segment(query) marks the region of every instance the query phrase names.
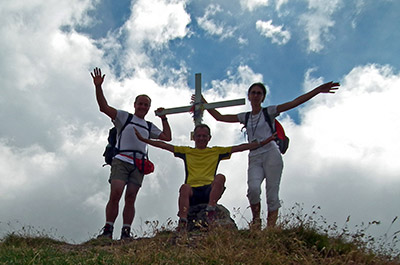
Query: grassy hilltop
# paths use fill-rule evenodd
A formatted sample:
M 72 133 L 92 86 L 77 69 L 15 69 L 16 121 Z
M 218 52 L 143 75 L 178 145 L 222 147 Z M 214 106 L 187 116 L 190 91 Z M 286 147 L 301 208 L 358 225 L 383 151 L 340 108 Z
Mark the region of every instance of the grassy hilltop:
M 322 229 L 309 219 L 293 216 L 282 221 L 276 229 L 265 229 L 261 231 L 247 230 L 232 230 L 216 227 L 207 232 L 194 232 L 187 234 L 178 234 L 165 227 L 154 232 L 154 236 L 147 238 L 139 238 L 126 242 L 94 239 L 81 244 L 70 244 L 52 238 L 48 236 L 30 236 L 12 233 L 1 240 L 0 247 L 0 264 L 400 264 L 399 250 L 395 248 L 398 241 L 396 233 L 392 236 L 390 242 L 383 242 L 379 244 L 374 238 L 366 237 L 364 228 L 351 236 L 346 230 L 339 231 L 335 225 Z

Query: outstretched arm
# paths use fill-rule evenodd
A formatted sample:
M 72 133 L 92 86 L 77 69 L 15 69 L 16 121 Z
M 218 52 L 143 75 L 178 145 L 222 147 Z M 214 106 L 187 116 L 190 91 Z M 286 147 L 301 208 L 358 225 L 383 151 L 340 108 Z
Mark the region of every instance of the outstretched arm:
M 326 83 L 319 86 L 313 89 L 313 90 L 298 97 L 292 101 L 282 104 L 278 105 L 277 107 L 277 111 L 278 113 L 286 111 L 294 108 L 304 103 L 320 93 L 333 93 L 337 90 L 340 85 L 338 82 L 331 82 L 333 81 Z
M 158 139 L 166 141 L 170 141 L 172 140 L 171 131 L 168 121 L 166 117 L 166 115 L 162 115 L 164 116 L 160 116 L 162 123 L 163 129 L 160 135 L 159 135 Z M 164 108 L 158 108 L 156 111 L 156 112 L 160 112 L 164 110 Z
M 224 115 L 220 113 L 220 112 L 215 109 L 207 109 L 208 112 L 218 121 L 228 122 L 232 123 L 235 122 L 239 122 L 237 115 L 228 114 Z M 207 102 L 203 96 L 202 97 L 202 102 L 207 103 Z
M 105 74 L 101 75 L 101 69 L 96 67 L 91 75 L 93 79 L 93 82 L 95 86 L 96 94 L 96 98 L 100 111 L 104 113 L 108 116 L 113 120 L 115 119 L 117 114 L 117 110 L 114 108 L 108 105 L 108 104 L 103 93 L 102 86 L 102 84 L 104 80 Z
M 174 146 L 170 144 L 166 143 L 162 141 L 157 141 L 145 138 L 143 138 L 141 134 L 134 128 L 135 132 L 136 135 L 139 140 L 144 142 L 152 146 L 166 150 L 172 152 L 174 152 Z
M 246 151 L 244 150 L 249 150 L 258 148 L 263 146 L 270 142 L 276 138 L 276 133 L 274 133 L 274 134 L 265 140 L 260 142 L 257 142 L 247 143 L 235 146 L 232 147 L 232 153 Z

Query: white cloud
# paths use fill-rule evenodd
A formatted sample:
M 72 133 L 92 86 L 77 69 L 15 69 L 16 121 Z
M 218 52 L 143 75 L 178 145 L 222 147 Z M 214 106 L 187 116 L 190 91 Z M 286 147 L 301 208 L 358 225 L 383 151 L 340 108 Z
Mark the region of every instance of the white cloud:
M 272 24 L 272 20 L 267 21 L 263 21 L 259 20 L 256 23 L 256 29 L 264 36 L 268 38 L 271 38 L 272 42 L 272 43 L 276 43 L 279 45 L 283 45 L 287 43 L 290 39 L 291 35 L 289 31 L 285 30 L 283 30 L 283 26 L 275 26 Z
M 233 96 L 239 97 L 247 96 L 247 92 L 248 86 L 256 80 L 258 82 L 262 82 L 262 75 L 256 73 L 247 65 L 241 65 L 233 71 L 227 71 L 227 78 L 223 80 L 213 80 L 211 83 L 213 90 L 218 93 L 218 96 L 231 98 Z
M 380 171 L 389 178 L 394 177 L 400 168 L 395 161 L 400 154 L 400 142 L 393 141 L 389 144 L 383 139 L 395 139 L 400 132 L 400 122 L 398 118 L 400 113 L 396 108 L 396 100 L 400 95 L 398 88 L 400 84 L 400 77 L 395 75 L 390 67 L 386 66 L 368 65 L 354 68 L 346 77 L 338 94 L 332 97 L 327 96 L 316 100 L 309 106 L 313 111 L 307 111 L 307 116 L 304 117 L 302 126 L 305 134 L 311 138 L 315 138 L 311 150 L 316 151 L 318 156 L 328 159 L 339 157 L 344 161 L 356 163 L 363 168 L 370 167 L 368 172 L 378 175 Z M 335 130 L 335 133 L 331 133 L 333 125 L 339 125 L 344 130 Z M 323 150 L 314 150 L 315 146 L 324 146 Z M 325 134 L 326 137 L 317 137 Z
M 91 7 L 89 1 L 2 1 L 0 11 L 0 41 L 2 93 L 0 100 L 0 120 L 3 125 L 0 134 L 0 184 L 1 188 L 0 233 L 10 231 L 6 223 L 15 220 L 35 227 L 56 228 L 63 238 L 73 242 L 81 242 L 94 236 L 104 223 L 104 209 L 108 196 L 108 167 L 101 167 L 108 128 L 112 126 L 108 118 L 97 110 L 92 81 L 89 72 L 93 66 L 101 66 L 106 76 L 104 90 L 110 105 L 133 112 L 132 100 L 139 93 L 149 94 L 154 101 L 147 118 L 160 127 L 160 121 L 152 112 L 158 106 L 171 107 L 188 105 L 194 88 L 187 86 L 194 77 L 187 68 L 169 69 L 152 63 L 152 58 L 143 51 L 143 45 L 154 39 L 154 49 L 167 46 L 168 40 L 187 37 L 190 20 L 183 1 L 151 1 L 155 9 L 153 14 L 144 1 L 135 2 L 126 29 L 139 31 L 130 31 L 126 43 L 122 32 L 110 34 L 106 39 L 94 40 L 73 30 L 76 25 L 87 25 L 87 12 Z M 392 221 L 398 199 L 398 164 L 394 159 L 399 157 L 399 144 L 394 140 L 399 134 L 399 113 L 396 107 L 400 75 L 388 66 L 367 65 L 356 67 L 343 78 L 341 90 L 335 95 L 319 95 L 300 109 L 301 123 L 296 125 L 288 116 L 284 116 L 284 125 L 291 140 L 290 149 L 284 157 L 285 165 L 281 194 L 285 205 L 291 206 L 293 202 L 322 205 L 327 217 L 342 221 L 341 215 L 353 214 L 358 223 L 375 218 Z M 169 218 L 176 220 L 178 190 L 184 179 L 183 163 L 168 152 L 151 148 L 150 157 L 156 165 L 156 172 L 147 176 L 136 202 L 137 216 L 133 224 L 135 230 L 145 229 L 144 220 L 158 220 L 162 223 Z M 227 189 L 221 201 L 232 213 L 239 208 L 235 220 L 243 226 L 250 217 L 246 195 L 247 152 L 233 155 L 231 160 L 222 162 L 219 171 L 227 175 Z M 250 83 L 263 81 L 263 75 L 247 65 L 243 65 L 227 73 L 224 79 L 210 81 L 204 94 L 210 102 L 245 97 Z M 239 124 L 217 123 L 206 112 L 203 121 L 211 126 L 213 135 L 210 145 L 227 145 L 245 142 Z M 173 144 L 193 145 L 188 136 L 193 125 L 191 114 L 170 115 L 169 119 L 173 132 Z M 210 33 L 214 30 L 216 36 L 223 36 L 227 26 L 214 20 L 223 11 L 216 9 L 215 13 L 207 9 L 203 22 L 211 20 Z M 306 74 L 304 85 L 307 90 L 323 82 L 323 78 L 313 78 L 314 71 L 310 69 Z M 117 78 L 110 69 L 116 60 L 121 64 L 127 78 Z M 247 101 L 246 106 L 223 108 L 221 113 L 236 113 L 250 109 Z M 144 13 L 153 18 L 154 24 L 145 25 Z M 310 5 L 310 9 L 332 14 L 334 12 Z M 162 74 L 168 80 L 161 83 L 152 77 Z M 117 230 L 122 220 L 117 219 Z M 166 13 L 158 14 L 163 7 Z
M 66 166 L 62 159 L 52 152 L 47 152 L 37 144 L 26 148 L 19 148 L 12 145 L 13 144 L 5 139 L 0 139 L 0 177 L 0 186 L 2 187 L 2 191 L 0 194 L 0 198 L 4 201 L 9 200 L 13 200 L 27 189 L 37 188 L 38 183 L 41 183 Z
M 317 52 L 321 51 L 324 47 L 324 42 L 332 39 L 333 37 L 330 33 L 330 29 L 335 25 L 334 18 L 333 14 L 341 7 L 342 0 L 324 1 L 326 0 L 308 0 L 308 6 L 309 12 L 308 12 L 300 16 L 300 23 L 304 25 L 307 36 L 307 39 L 309 43 L 308 50 L 310 52 Z
M 321 206 L 323 210 L 323 215 L 333 221 L 344 223 L 347 215 L 352 215 L 353 224 L 375 220 L 383 221 L 386 225 L 377 233 L 382 235 L 392 219 L 397 215 L 393 204 L 398 204 L 399 182 L 398 173 L 400 169 L 397 159 L 400 155 L 400 143 L 395 140 L 400 133 L 400 112 L 396 104 L 397 100 L 400 96 L 398 88 L 400 84 L 400 76 L 390 66 L 371 65 L 356 67 L 344 77 L 339 91 L 335 94 L 322 94 L 317 96 L 304 106 L 300 108 L 301 122 L 298 126 L 290 120 L 284 120 L 284 126 L 291 140 L 291 145 L 285 157 L 285 167 L 282 188 L 282 194 L 288 206 L 295 202 L 305 202 L 308 206 L 317 205 Z M 322 81 L 320 77 L 314 80 L 308 73 L 305 81 L 307 91 Z
M 106 53 L 106 59 L 111 62 L 113 67 L 119 71 L 118 76 L 121 78 L 131 78 L 135 75 L 139 78 L 145 78 L 154 77 L 155 73 L 152 60 L 147 54 L 148 49 L 159 53 L 159 57 L 165 58 L 170 54 L 160 52 L 168 46 L 169 41 L 176 39 L 182 39 L 191 35 L 188 25 L 191 21 L 190 15 L 185 11 L 187 0 L 141 0 L 139 1 L 134 1 L 131 8 L 132 14 L 119 31 L 109 33 L 106 39 L 98 41 Z M 157 67 L 162 68 L 159 64 Z
M 185 11 L 186 1 L 184 0 L 141 0 L 134 3 L 132 7 L 132 15 L 125 25 L 125 30 L 128 30 L 129 40 L 132 44 L 147 45 L 154 47 L 167 44 L 170 40 L 178 38 L 184 38 L 189 32 L 187 26 L 191 20 L 189 14 Z
M 269 4 L 269 0 L 240 0 L 240 5 L 241 3 L 242 8 L 248 9 L 250 12 L 259 7 L 266 6 L 270 5 Z
M 289 0 L 276 0 L 276 10 L 279 11 L 280 11 L 281 7 L 289 2 Z
M 197 22 L 201 28 L 207 32 L 208 34 L 213 35 L 219 36 L 221 40 L 234 37 L 234 32 L 235 34 L 236 28 L 234 27 L 226 26 L 225 23 L 216 21 L 213 17 L 216 17 L 218 13 L 222 13 L 223 12 L 222 8 L 218 5 L 211 4 L 206 8 L 204 16 L 200 17 L 197 18 Z

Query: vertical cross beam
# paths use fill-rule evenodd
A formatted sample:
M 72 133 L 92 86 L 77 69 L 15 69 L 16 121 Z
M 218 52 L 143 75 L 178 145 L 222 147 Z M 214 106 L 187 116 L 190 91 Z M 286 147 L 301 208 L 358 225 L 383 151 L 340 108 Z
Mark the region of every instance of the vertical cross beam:
M 193 111 L 194 113 L 193 117 L 195 125 L 201 124 L 204 110 L 231 106 L 244 105 L 245 103 L 245 98 L 234 100 L 223 101 L 211 103 L 202 103 L 201 80 L 201 73 L 195 73 L 195 94 L 194 107 L 193 105 L 181 107 L 165 109 L 160 112 L 155 112 L 156 115 L 159 116 L 170 114 L 180 113 Z
M 201 94 L 201 73 L 196 73 L 195 76 L 195 98 L 194 105 L 195 103 L 194 114 L 194 120 L 195 126 L 201 124 L 203 115 L 203 110 Z

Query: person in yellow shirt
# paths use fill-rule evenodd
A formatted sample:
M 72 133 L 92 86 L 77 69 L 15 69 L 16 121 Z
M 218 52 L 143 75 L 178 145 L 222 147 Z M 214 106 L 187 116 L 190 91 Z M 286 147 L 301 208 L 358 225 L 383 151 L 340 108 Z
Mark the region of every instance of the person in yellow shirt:
M 224 191 L 225 177 L 223 174 L 217 174 L 217 168 L 221 160 L 229 159 L 232 153 L 239 152 L 251 149 L 255 149 L 265 145 L 275 139 L 275 134 L 261 142 L 246 143 L 234 146 L 226 147 L 218 147 L 220 146 L 210 147 L 207 146 L 211 138 L 210 128 L 205 124 L 198 124 L 194 130 L 194 135 L 195 147 L 181 146 L 175 146 L 162 141 L 143 138 L 137 130 L 135 130 L 138 139 L 150 145 L 172 152 L 177 157 L 183 159 L 185 166 L 185 183 L 180 187 L 178 203 L 179 210 L 178 214 L 179 218 L 179 223 L 178 228 L 187 228 L 187 219 L 189 207 L 203 203 L 207 203 L 206 211 L 209 221 L 213 221 L 215 217 L 216 206 Z

